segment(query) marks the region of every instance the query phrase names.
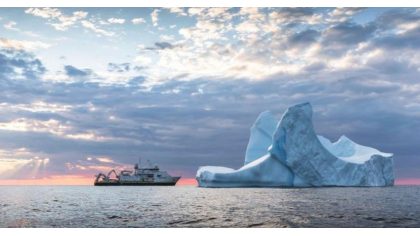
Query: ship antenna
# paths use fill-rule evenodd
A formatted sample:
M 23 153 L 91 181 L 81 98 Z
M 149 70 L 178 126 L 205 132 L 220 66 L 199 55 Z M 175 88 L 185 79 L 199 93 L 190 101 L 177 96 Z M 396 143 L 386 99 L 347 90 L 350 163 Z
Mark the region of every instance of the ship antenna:
M 141 157 L 139 157 L 139 166 L 141 166 Z

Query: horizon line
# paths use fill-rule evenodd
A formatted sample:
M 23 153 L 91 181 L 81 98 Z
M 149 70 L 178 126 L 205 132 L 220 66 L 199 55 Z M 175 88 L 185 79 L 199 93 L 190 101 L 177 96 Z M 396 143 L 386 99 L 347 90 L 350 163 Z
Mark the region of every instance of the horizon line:
M 48 178 L 28 179 L 0 179 L 0 186 L 93 186 L 93 179 L 81 176 L 72 176 L 70 175 L 63 178 L 52 177 Z M 420 178 L 399 178 L 394 180 L 394 186 L 420 186 Z M 195 178 L 181 178 L 175 186 L 198 186 L 197 182 Z

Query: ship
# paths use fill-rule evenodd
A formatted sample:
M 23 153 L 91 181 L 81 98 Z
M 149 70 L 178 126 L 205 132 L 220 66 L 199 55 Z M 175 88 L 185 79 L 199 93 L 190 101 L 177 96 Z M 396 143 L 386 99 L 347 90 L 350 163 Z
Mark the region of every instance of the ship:
M 123 170 L 118 173 L 113 169 L 106 175 L 103 173 L 96 174 L 94 184 L 96 186 L 116 186 L 120 185 L 143 186 L 173 186 L 177 183 L 181 176 L 174 177 L 170 175 L 165 171 L 161 171 L 157 165 L 150 165 L 150 161 L 145 168 L 140 168 L 140 161 L 134 165 L 134 170 Z M 114 177 L 111 175 L 114 174 Z

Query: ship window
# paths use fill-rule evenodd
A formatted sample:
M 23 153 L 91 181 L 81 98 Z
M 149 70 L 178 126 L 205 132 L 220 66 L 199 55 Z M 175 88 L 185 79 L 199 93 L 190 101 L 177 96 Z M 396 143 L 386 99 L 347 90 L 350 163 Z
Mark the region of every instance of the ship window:
M 153 178 L 155 176 L 153 174 L 149 174 L 147 175 L 149 178 Z
M 157 175 L 157 177 L 161 177 L 161 175 Z

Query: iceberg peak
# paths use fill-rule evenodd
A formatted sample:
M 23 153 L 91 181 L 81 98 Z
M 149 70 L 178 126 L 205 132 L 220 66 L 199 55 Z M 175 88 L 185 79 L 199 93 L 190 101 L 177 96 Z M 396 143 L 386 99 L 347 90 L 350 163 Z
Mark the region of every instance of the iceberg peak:
M 277 121 L 273 114 L 269 111 L 263 111 L 257 118 L 257 119 L 252 126 L 250 130 L 250 138 L 246 149 L 244 165 L 245 165 L 259 158 L 267 153 L 267 147 L 271 144 L 273 131 L 276 127 Z
M 342 134 L 338 140 L 338 142 L 354 142 L 347 137 L 348 136 L 343 135 Z
M 312 117 L 312 107 L 310 103 L 309 102 L 306 102 L 302 103 L 289 107 L 285 113 L 285 114 L 290 113 L 299 113 L 301 112 L 309 118 L 311 119 Z

